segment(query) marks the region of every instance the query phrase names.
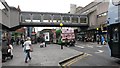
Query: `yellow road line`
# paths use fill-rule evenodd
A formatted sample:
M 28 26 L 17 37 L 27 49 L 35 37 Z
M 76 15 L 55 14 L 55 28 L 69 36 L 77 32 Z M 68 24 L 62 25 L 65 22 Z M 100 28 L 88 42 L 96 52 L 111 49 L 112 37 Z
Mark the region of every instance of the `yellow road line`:
M 81 59 L 87 57 L 89 55 L 86 54 L 81 57 L 75 58 L 77 59 L 67 65 L 68 66 L 69 66 Z
M 90 54 L 85 53 L 85 54 L 72 60 L 67 62 L 68 63 L 66 63 L 62 65 L 64 68 L 68 68 L 66 67 L 71 68 L 69 66 L 81 59 L 86 57 L 89 56 L 93 56 Z

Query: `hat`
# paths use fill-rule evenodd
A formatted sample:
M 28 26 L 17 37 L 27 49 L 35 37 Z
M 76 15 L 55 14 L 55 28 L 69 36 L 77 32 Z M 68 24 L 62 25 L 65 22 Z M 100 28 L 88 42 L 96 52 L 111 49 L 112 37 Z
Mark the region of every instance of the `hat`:
M 31 40 L 31 38 L 29 37 L 27 37 L 27 40 Z

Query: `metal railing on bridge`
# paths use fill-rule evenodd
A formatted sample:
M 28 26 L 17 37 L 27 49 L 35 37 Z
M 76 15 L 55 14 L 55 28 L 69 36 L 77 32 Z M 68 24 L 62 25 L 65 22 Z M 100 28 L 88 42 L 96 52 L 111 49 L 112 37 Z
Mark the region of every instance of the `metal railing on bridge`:
M 60 23 L 63 23 L 64 26 L 88 26 L 88 17 L 85 15 L 70 14 L 68 13 L 55 13 L 41 12 L 27 12 L 24 11 L 20 12 L 20 25 L 31 26 L 59 26 Z

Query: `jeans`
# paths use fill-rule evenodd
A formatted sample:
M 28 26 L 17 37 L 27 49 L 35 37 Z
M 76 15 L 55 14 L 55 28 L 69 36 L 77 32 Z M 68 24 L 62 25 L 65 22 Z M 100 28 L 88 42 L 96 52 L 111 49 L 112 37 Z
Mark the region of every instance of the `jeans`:
M 26 50 L 26 56 L 25 60 L 26 62 L 28 58 L 31 59 L 30 54 L 30 50 Z

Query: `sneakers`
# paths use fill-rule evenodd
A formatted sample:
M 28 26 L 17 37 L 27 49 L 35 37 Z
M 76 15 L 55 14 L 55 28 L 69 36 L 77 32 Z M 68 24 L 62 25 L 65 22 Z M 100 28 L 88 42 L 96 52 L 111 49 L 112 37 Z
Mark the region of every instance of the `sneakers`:
M 29 58 L 30 61 L 32 58 Z
M 28 63 L 26 60 L 25 63 Z
M 28 63 L 28 61 L 25 61 L 25 63 Z M 30 61 L 32 58 L 29 58 Z

